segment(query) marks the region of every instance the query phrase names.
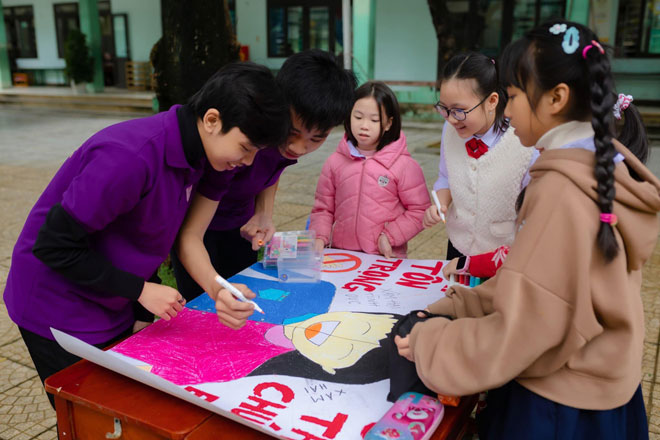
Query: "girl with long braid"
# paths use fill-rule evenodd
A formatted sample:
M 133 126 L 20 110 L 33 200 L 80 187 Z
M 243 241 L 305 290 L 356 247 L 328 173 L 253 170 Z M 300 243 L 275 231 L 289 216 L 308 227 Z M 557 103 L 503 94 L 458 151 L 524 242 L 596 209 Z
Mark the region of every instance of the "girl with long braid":
M 557 21 L 543 24 L 506 48 L 502 58 L 503 78 L 509 98 L 505 112 L 523 145 L 536 148 L 541 154 L 530 170 L 531 180 L 526 189 L 517 220 L 517 234 L 503 265 L 489 281 L 472 289 L 457 285 L 450 287 L 445 298 L 428 306 L 429 312 L 454 316 L 454 320 L 437 317 L 416 324 L 407 338 L 394 338 L 401 355 L 415 362 L 419 376 L 429 388 L 447 395 L 465 395 L 488 390 L 487 405 L 479 417 L 480 439 L 648 439 L 648 427 L 640 384 L 644 334 L 644 315 L 640 291 L 643 265 L 655 248 L 660 207 L 660 181 L 634 156 L 645 157 L 645 143 L 629 135 L 630 150 L 611 137 L 614 126 L 612 108 L 616 101 L 608 58 L 596 35 L 586 27 L 572 22 Z M 626 118 L 636 118 L 632 111 Z

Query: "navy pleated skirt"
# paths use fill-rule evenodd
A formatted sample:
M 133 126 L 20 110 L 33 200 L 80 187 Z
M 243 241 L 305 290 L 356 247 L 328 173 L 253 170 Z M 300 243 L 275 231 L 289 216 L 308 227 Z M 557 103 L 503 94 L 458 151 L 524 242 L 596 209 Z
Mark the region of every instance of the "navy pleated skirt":
M 611 410 L 583 410 L 556 403 L 529 391 L 514 380 L 501 387 L 488 392 L 486 406 L 477 416 L 480 440 L 512 440 L 523 439 L 546 440 L 647 440 L 649 436 L 645 407 L 640 386 L 627 404 Z

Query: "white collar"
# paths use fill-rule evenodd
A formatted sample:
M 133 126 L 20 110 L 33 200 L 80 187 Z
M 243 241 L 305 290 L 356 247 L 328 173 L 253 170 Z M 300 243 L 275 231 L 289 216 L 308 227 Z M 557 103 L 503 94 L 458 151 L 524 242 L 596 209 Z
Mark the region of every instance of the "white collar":
M 497 144 L 498 139 L 501 135 L 500 131 L 495 129 L 495 124 L 493 124 L 485 134 L 481 135 L 475 135 L 471 137 L 473 138 L 480 139 L 490 148 Z
M 595 133 L 590 122 L 572 121 L 557 126 L 548 131 L 540 137 L 536 144 L 537 149 L 549 150 L 561 148 L 563 146 L 578 140 L 588 138 L 593 138 Z
M 350 154 L 355 157 L 362 158 L 366 158 L 357 148 L 357 147 L 353 145 L 353 143 L 349 140 L 347 140 L 347 146 L 348 144 Z
M 544 134 L 537 142 L 536 147 L 537 151 L 542 148 L 544 151 L 556 149 L 571 148 L 579 148 L 588 150 L 595 153 L 594 135 L 595 133 L 592 126 L 589 122 L 572 121 L 555 127 Z M 618 152 L 612 160 L 616 163 L 623 161 L 624 157 Z

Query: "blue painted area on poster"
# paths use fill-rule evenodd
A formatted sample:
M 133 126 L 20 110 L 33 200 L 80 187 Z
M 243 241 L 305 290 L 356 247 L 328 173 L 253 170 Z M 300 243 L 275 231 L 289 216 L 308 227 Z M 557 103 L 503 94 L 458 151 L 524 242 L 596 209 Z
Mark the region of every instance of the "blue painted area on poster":
M 328 312 L 330 305 L 335 293 L 335 286 L 331 283 L 324 281 L 316 283 L 286 283 L 244 276 L 239 274 L 229 278 L 231 282 L 245 284 L 258 295 L 255 300 L 266 314 L 254 313 L 250 319 L 255 321 L 276 324 L 283 324 L 285 320 L 290 320 L 301 315 L 307 315 L 311 316 Z M 215 313 L 215 303 L 207 294 L 203 294 L 188 303 L 187 307 L 197 310 Z M 255 263 L 251 268 L 257 271 L 277 278 L 277 269 L 263 269 L 261 263 Z M 280 291 L 275 296 L 272 291 Z
M 215 304 L 213 301 L 206 293 L 203 293 L 191 301 L 187 302 L 186 307 L 192 309 L 202 311 L 215 313 Z
M 311 318 L 315 316 L 317 316 L 317 314 L 313 314 L 309 314 L 301 315 L 296 317 L 290 318 L 288 318 L 283 321 L 283 325 L 287 325 L 297 323 L 297 322 L 301 322 Z
M 262 263 L 261 262 L 257 262 L 250 266 L 250 269 L 263 274 L 277 279 L 278 277 L 278 272 L 276 267 L 270 268 L 264 268 Z M 230 281 L 234 282 L 234 277 L 233 277 L 229 279 Z
M 284 290 L 276 289 L 267 289 L 259 291 L 259 297 L 275 301 L 280 301 L 287 297 L 290 292 Z

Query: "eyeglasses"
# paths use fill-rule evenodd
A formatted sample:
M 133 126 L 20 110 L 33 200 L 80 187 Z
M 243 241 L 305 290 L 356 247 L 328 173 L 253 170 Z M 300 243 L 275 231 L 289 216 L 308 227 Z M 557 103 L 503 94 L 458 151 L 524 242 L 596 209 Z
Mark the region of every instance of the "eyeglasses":
M 437 112 L 439 113 L 446 119 L 451 115 L 454 119 L 458 121 L 462 121 L 466 119 L 468 114 L 474 110 L 482 104 L 488 97 L 488 95 L 472 108 L 468 110 L 464 110 L 456 108 L 452 108 L 450 109 L 443 105 L 438 101 L 434 106 Z

